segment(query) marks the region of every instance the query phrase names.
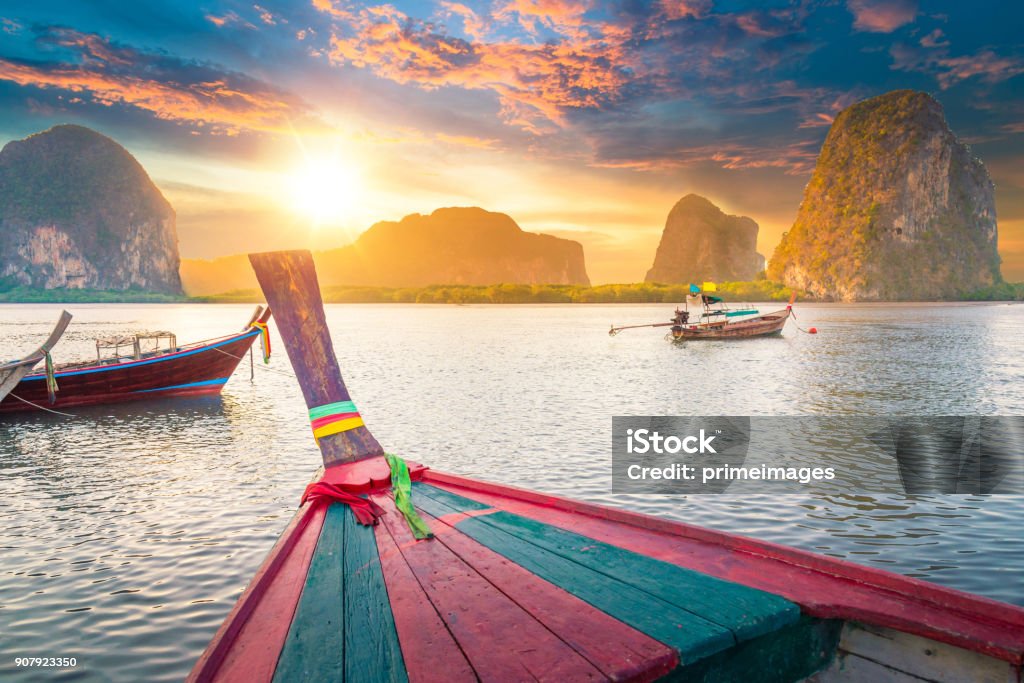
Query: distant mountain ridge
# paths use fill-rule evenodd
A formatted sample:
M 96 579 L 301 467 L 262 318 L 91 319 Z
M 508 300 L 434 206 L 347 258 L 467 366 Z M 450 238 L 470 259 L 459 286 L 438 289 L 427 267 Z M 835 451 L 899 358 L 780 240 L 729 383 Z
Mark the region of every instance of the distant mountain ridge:
M 993 184 L 983 163 L 950 130 L 939 102 L 925 93 L 903 89 L 854 104 L 837 115 L 822 147 L 813 176 L 807 186 L 796 220 L 776 249 L 767 272 L 770 278 L 820 297 L 843 301 L 956 299 L 1001 282 Z
M 758 272 L 764 269 L 764 257 L 755 251 L 759 226 L 749 217 L 727 215 L 705 197 L 691 193 L 680 199 L 670 211 L 652 266 L 645 278 L 645 282 L 676 283 L 699 283 L 705 280 L 718 281 L 752 281 Z
M 398 221 L 384 221 L 374 224 L 351 245 L 315 253 L 318 272 L 323 285 L 356 285 L 394 287 L 419 287 L 436 284 L 487 285 L 500 283 L 589 285 L 582 246 L 577 242 L 548 235 L 525 232 L 509 216 L 475 207 L 439 208 L 429 215 L 411 214 Z M 182 276 L 189 295 L 211 294 L 257 286 L 245 256 L 232 256 L 211 261 L 185 260 L 182 265 Z
M 0 153 L 0 286 L 45 289 L 63 288 L 107 290 L 140 290 L 169 294 L 181 294 L 175 212 L 137 160 L 116 141 L 80 125 L 60 125 L 22 140 L 9 142 Z

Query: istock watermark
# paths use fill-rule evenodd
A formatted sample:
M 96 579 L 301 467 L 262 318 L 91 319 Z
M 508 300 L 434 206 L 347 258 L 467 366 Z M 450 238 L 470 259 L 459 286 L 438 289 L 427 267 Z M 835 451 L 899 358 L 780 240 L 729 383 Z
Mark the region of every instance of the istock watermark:
M 613 492 L 675 494 L 732 493 L 804 493 L 977 494 L 1024 493 L 1024 416 L 834 417 L 770 417 L 614 416 L 612 435 Z

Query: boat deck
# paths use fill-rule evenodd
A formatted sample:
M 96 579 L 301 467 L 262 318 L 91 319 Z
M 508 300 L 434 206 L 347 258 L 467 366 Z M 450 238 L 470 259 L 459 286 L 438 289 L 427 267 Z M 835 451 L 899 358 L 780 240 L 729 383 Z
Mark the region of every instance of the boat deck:
M 842 653 L 839 634 L 848 620 L 861 620 L 954 645 L 986 666 L 993 662 L 1013 676 L 1024 652 L 1024 610 L 906 578 L 791 549 L 626 512 L 465 479 L 412 466 L 414 504 L 434 532 L 434 539 L 416 541 L 393 502 L 383 458 L 327 470 L 326 480 L 363 493 L 387 511 L 377 527 L 360 526 L 347 505 L 316 503 L 304 505 L 194 670 L 192 680 L 268 681 L 317 680 L 375 681 L 650 680 L 666 677 L 715 681 L 798 681 L 829 665 Z M 848 655 L 842 669 L 857 665 L 887 667 Z

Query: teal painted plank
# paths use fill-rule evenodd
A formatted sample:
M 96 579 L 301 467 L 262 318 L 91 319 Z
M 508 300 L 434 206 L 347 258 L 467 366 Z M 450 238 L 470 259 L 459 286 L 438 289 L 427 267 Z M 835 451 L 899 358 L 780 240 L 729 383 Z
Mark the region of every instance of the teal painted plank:
M 689 663 L 730 647 L 736 642 L 730 631 L 621 581 L 595 571 L 485 523 L 487 515 L 458 522 L 457 528 L 471 538 L 522 566 L 536 575 L 558 586 L 612 616 L 678 651 L 682 662 Z M 450 504 L 426 495 L 423 487 L 414 487 L 413 499 L 416 506 L 436 517 L 459 511 Z
M 739 644 L 730 650 L 713 655 L 690 666 L 676 670 L 668 679 L 690 683 L 720 683 L 732 681 L 746 683 L 777 683 L 781 681 L 801 681 L 830 664 L 836 654 L 843 622 L 839 620 L 822 620 L 804 616 L 797 623 L 788 625 L 774 632 Z
M 319 680 L 344 680 L 350 683 L 377 682 L 407 683 L 408 679 L 381 566 L 374 529 L 359 524 L 351 510 L 346 505 L 344 519 L 344 542 L 343 565 L 345 584 L 344 679 L 335 679 L 325 676 Z
M 800 619 L 800 611 L 797 605 L 777 595 L 713 577 L 612 545 L 526 517 L 506 512 L 496 512 L 476 519 L 596 571 L 624 582 L 730 630 L 740 642 L 770 632 Z M 461 506 L 478 503 L 432 486 L 423 486 L 420 490 L 425 495 L 462 511 L 471 508 Z
M 344 527 L 343 520 L 347 507 L 336 503 L 329 508 L 310 565 L 304 587 L 274 674 L 274 683 L 288 683 L 296 681 L 340 680 L 343 675 L 343 639 L 344 619 L 342 561 Z
M 419 492 L 441 502 L 445 503 L 451 510 L 446 510 L 445 515 L 453 510 L 462 512 L 471 511 L 478 511 L 492 509 L 492 506 L 444 490 L 423 482 L 413 482 L 412 485 L 413 492 Z

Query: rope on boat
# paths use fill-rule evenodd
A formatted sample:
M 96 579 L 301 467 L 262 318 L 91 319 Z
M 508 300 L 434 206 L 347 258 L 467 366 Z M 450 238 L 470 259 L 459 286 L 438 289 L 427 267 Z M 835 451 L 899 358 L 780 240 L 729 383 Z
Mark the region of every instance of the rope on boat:
M 294 378 L 294 374 L 271 367 L 263 366 L 256 366 L 266 371 L 275 373 L 292 378 Z M 217 347 L 211 347 L 211 349 L 236 359 L 240 361 L 244 359 L 242 356 L 235 355 Z
M 794 323 L 794 326 L 801 332 L 808 334 L 817 334 L 817 327 L 812 327 L 806 330 L 800 327 L 796 320 L 796 313 L 794 309 L 790 308 L 790 313 Z
M 353 402 L 349 400 L 327 404 L 309 409 L 309 417 L 315 440 L 319 445 L 319 440 L 323 437 L 340 433 L 363 426 L 365 425 Z
M 13 393 L 9 393 L 8 396 L 12 397 L 39 410 L 66 417 L 76 418 L 80 416 L 59 411 L 48 408 L 23 398 Z
M 434 535 L 428 525 L 416 511 L 411 500 L 411 479 L 407 464 L 401 457 L 388 453 L 384 455 L 391 471 L 391 481 L 396 508 L 403 514 L 410 529 L 417 540 L 432 538 Z

